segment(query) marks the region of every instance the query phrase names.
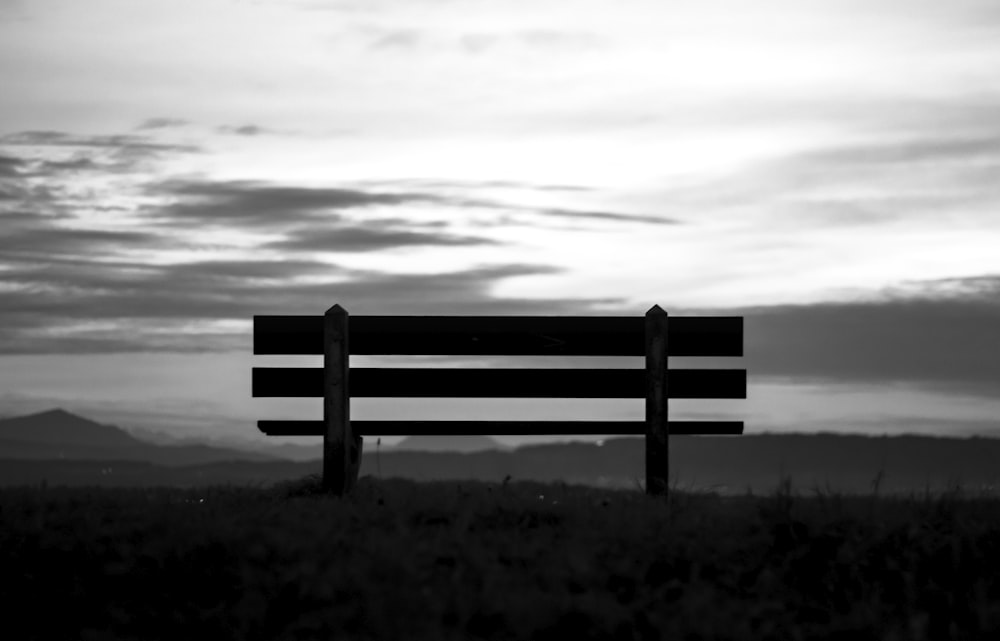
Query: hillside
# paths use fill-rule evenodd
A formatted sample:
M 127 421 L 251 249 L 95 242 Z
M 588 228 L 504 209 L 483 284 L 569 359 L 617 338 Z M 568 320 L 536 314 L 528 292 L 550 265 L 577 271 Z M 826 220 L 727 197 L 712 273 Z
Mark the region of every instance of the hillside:
M 749 487 L 758 492 L 773 489 L 784 474 L 792 478 L 796 488 L 806 491 L 829 486 L 839 491 L 868 492 L 881 472 L 880 490 L 905 492 L 957 482 L 967 486 L 1000 488 L 1000 439 L 974 438 L 965 439 L 916 436 L 883 437 L 825 434 L 759 434 L 734 437 L 675 437 L 670 439 L 670 478 L 683 487 L 713 488 L 726 494 L 741 493 Z M 478 479 L 496 481 L 508 475 L 515 479 L 570 482 L 607 487 L 633 487 L 644 478 L 644 441 L 640 438 L 614 438 L 602 443 L 560 443 L 521 447 L 511 452 L 442 453 L 402 452 L 383 454 L 378 462 L 366 449 L 362 462 L 362 473 L 425 480 Z
M 41 447 L 66 448 L 82 447 L 93 448 L 132 448 L 144 446 L 145 443 L 131 436 L 125 431 L 113 426 L 104 425 L 60 409 L 55 409 L 25 416 L 0 419 L 0 440 L 18 442 Z
M 1000 496 L 1000 439 L 953 439 L 912 436 L 877 438 L 849 435 L 760 434 L 737 437 L 676 437 L 671 439 L 670 480 L 680 488 L 711 489 L 727 495 L 771 492 L 785 475 L 791 478 L 795 493 L 810 494 L 817 490 L 868 494 L 877 482 L 881 493 L 904 493 L 945 490 L 955 485 Z M 578 442 L 527 446 L 510 451 L 449 452 L 395 451 L 366 447 L 362 459 L 361 476 L 420 480 L 479 480 L 497 484 L 508 476 L 515 480 L 552 481 L 611 488 L 638 488 L 644 479 L 644 441 L 638 437 L 606 440 L 602 445 Z M 85 456 L 70 460 L 11 457 L 0 452 L 0 485 L 38 484 L 124 486 L 202 486 L 211 484 L 264 485 L 321 472 L 322 461 L 296 462 L 285 460 L 220 462 L 219 449 L 192 464 L 178 464 L 176 455 L 163 464 L 154 459 L 170 448 L 158 448 L 144 458 L 123 458 L 119 452 L 100 459 Z M 246 455 L 238 452 L 232 459 Z
M 447 435 L 417 435 L 405 437 L 402 441 L 388 449 L 388 451 L 420 451 L 443 452 L 458 452 L 462 453 L 495 450 L 507 450 L 511 449 L 488 436 L 474 435 L 463 435 L 459 436 Z
M 830 487 L 845 492 L 868 492 L 877 480 L 881 492 L 905 492 L 960 483 L 968 487 L 1000 489 L 1000 439 L 911 436 L 869 437 L 858 435 L 765 433 L 730 437 L 675 437 L 670 439 L 670 479 L 683 487 L 712 488 L 727 494 L 774 489 L 782 476 L 790 476 L 798 490 Z M 256 451 L 189 442 L 151 443 L 134 437 L 118 427 L 101 424 L 61 409 L 31 415 L 0 420 L 0 457 L 3 461 L 2 484 L 48 481 L 73 485 L 90 483 L 122 485 L 198 485 L 210 482 L 270 483 L 320 469 L 320 438 L 312 448 L 304 445 L 268 446 Z M 604 487 L 636 487 L 644 478 L 644 445 L 642 437 L 614 438 L 601 442 L 563 442 L 504 449 L 491 437 L 421 437 L 409 437 L 397 446 L 376 448 L 373 438 L 366 439 L 360 474 L 421 480 L 478 480 L 497 482 L 508 476 L 520 480 L 559 481 Z M 287 452 L 303 457 L 295 464 Z
M 278 458 L 265 454 L 198 444 L 176 445 L 159 445 L 137 439 L 118 427 L 99 423 L 61 409 L 57 409 L 34 414 L 0 420 L 0 459 L 96 461 L 125 461 L 144 462 L 168 466 L 196 465 L 235 460 L 256 461 L 274 461 Z

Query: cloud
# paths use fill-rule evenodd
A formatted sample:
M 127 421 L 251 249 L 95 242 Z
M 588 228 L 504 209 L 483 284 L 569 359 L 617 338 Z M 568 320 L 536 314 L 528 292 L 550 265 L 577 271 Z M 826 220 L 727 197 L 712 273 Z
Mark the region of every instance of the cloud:
M 467 53 L 474 54 L 480 54 L 498 45 L 501 41 L 501 35 L 493 33 L 469 33 L 461 36 L 458 41 L 461 49 Z
M 466 190 L 473 189 L 504 189 L 534 191 L 551 191 L 590 192 L 597 191 L 594 187 L 578 185 L 556 184 L 547 184 L 502 180 L 470 180 L 462 181 L 414 178 L 410 179 L 376 180 L 362 181 L 361 184 L 376 186 L 404 186 L 437 189 L 441 188 Z
M 232 260 L 213 260 L 197 261 L 179 264 L 170 267 L 159 273 L 167 278 L 176 277 L 185 282 L 189 282 L 193 279 L 206 282 L 212 286 L 221 285 L 225 281 L 239 280 L 238 286 L 252 288 L 260 285 L 256 281 L 264 280 L 279 283 L 285 283 L 296 278 L 306 276 L 341 276 L 351 273 L 332 264 L 313 260 L 294 259 L 262 260 L 230 259 Z
M 194 351 L 249 348 L 246 326 L 255 313 L 313 314 L 339 301 L 356 314 L 601 314 L 610 309 L 629 310 L 624 300 L 571 296 L 553 299 L 498 298 L 490 294 L 496 285 L 511 277 L 554 274 L 560 270 L 546 265 L 491 265 L 437 274 L 393 274 L 298 258 L 271 261 L 265 253 L 258 258 L 203 260 L 158 265 L 115 257 L 115 249 L 172 247 L 165 230 L 73 228 L 64 218 L 46 218 L 29 209 L 12 208 L 3 217 L 6 232 L 0 242 L 4 286 L 0 290 L 0 353 L 112 352 L 133 350 Z M 985 274 L 975 277 L 911 283 L 905 290 L 883 292 L 877 300 L 702 310 L 671 309 L 676 314 L 732 314 L 745 316 L 746 365 L 752 377 L 865 384 L 916 384 L 994 396 L 1000 380 L 1000 274 Z M 226 227 L 277 227 L 284 220 L 286 239 L 266 244 L 263 248 L 296 251 L 371 251 L 420 245 L 442 246 L 480 244 L 489 240 L 451 236 L 441 224 L 415 227 L 404 219 L 378 218 L 363 224 L 345 221 L 337 212 L 377 205 L 400 205 L 428 200 L 454 205 L 447 197 L 401 192 L 286 187 L 254 182 L 213 182 L 188 180 L 156 183 L 154 191 L 178 200 L 161 208 L 161 216 L 195 229 L 213 222 Z M 300 224 L 320 212 L 337 228 L 316 232 Z M 540 214 L 562 217 L 584 214 L 603 216 L 607 213 L 549 209 Z
M 43 130 L 39 131 L 24 131 L 0 136 L 0 144 L 19 150 L 17 159 L 21 164 L 20 177 L 53 178 L 68 171 L 95 171 L 119 174 L 129 173 L 151 168 L 151 163 L 180 154 L 200 153 L 202 148 L 191 144 L 163 143 L 145 135 L 122 134 L 108 135 L 78 135 L 60 131 Z
M 133 230 L 105 230 L 57 226 L 25 213 L 20 219 L 22 223 L 29 223 L 21 228 L 8 228 L 7 232 L 0 238 L 0 260 L 9 264 L 15 260 L 50 260 L 68 255 L 93 256 L 98 252 L 102 254 L 123 246 L 135 247 L 139 245 L 160 245 L 160 237 L 151 233 Z M 5 220 L 10 224 L 14 223 L 9 213 L 0 214 L 0 220 Z
M 266 134 L 275 133 L 274 131 L 254 124 L 246 124 L 239 126 L 224 125 L 217 128 L 220 133 L 249 137 Z
M 327 221 L 337 220 L 336 212 L 379 205 L 395 205 L 423 202 L 441 202 L 440 198 L 431 195 L 416 193 L 381 192 L 344 188 L 318 188 L 276 185 L 255 181 L 229 181 L 169 180 L 150 185 L 148 195 L 174 198 L 176 203 L 152 209 L 148 214 L 161 222 L 188 225 L 197 223 L 260 227 L 280 227 L 320 217 Z
M 9 172 L 8 177 L 23 179 L 35 178 L 47 180 L 55 180 L 70 174 L 86 172 L 109 174 L 118 174 L 132 172 L 146 159 L 119 155 L 115 150 L 109 154 L 93 153 L 74 153 L 63 158 L 51 159 L 28 158 L 10 159 L 17 161 L 17 170 Z M 0 178 L 4 178 L 2 163 L 0 158 Z
M 885 383 L 920 383 L 938 386 L 977 389 L 996 396 L 1000 380 L 1000 275 L 986 275 L 976 278 L 925 282 L 923 292 L 890 295 L 881 300 L 763 307 L 733 310 L 745 315 L 745 342 L 747 366 L 756 376 L 775 376 L 794 380 L 819 379 L 842 382 Z
M 377 221 L 364 225 L 352 225 L 342 224 L 333 229 L 325 228 L 319 231 L 306 228 L 295 231 L 284 240 L 268 243 L 264 246 L 271 248 L 300 251 L 337 251 L 362 252 L 416 246 L 462 246 L 496 244 L 496 241 L 484 238 L 461 236 L 440 232 L 418 231 L 387 227 Z
M 193 223 L 278 228 L 320 220 L 327 224 L 340 220 L 338 213 L 375 206 L 397 206 L 417 204 L 429 204 L 455 208 L 476 208 L 527 213 L 540 219 L 551 217 L 581 221 L 586 220 L 663 225 L 679 224 L 677 220 L 664 217 L 615 212 L 593 211 L 515 205 L 493 200 L 429 193 L 425 191 L 376 190 L 356 188 L 306 187 L 279 185 L 257 181 L 167 180 L 148 186 L 147 195 L 174 200 L 171 204 L 150 208 L 145 214 L 147 218 L 164 224 L 187 225 Z M 456 238 L 443 238 L 439 244 L 455 244 Z M 356 240 L 367 232 L 354 233 Z M 410 236 L 411 241 L 419 236 Z
M 0 214 L 8 226 L 17 217 L 51 218 L 66 217 L 71 209 L 72 199 L 66 194 L 69 190 L 65 176 L 84 164 L 90 164 L 76 159 L 64 161 L 49 161 L 28 157 L 0 156 Z
M 884 290 L 877 299 L 843 302 L 701 309 L 664 306 L 672 316 L 742 316 L 744 320 L 744 358 L 672 358 L 672 367 L 746 367 L 751 384 L 775 383 L 799 385 L 839 386 L 892 389 L 917 387 L 938 393 L 1000 398 L 1000 273 L 977 277 L 917 282 L 903 290 Z M 582 367 L 636 367 L 625 358 L 603 364 L 584 358 L 575 361 Z M 509 359 L 493 358 L 492 366 L 513 366 Z M 545 366 L 545 360 L 526 358 L 518 361 Z M 644 310 L 621 307 L 623 313 L 641 314 Z
M 0 303 L 5 311 L 0 332 L 0 353 L 115 352 L 141 349 L 156 351 L 210 351 L 220 349 L 249 349 L 247 330 L 226 329 L 225 323 L 248 323 L 254 314 L 318 314 L 336 301 L 356 314 L 593 314 L 624 302 L 573 297 L 546 300 L 493 298 L 489 293 L 493 285 L 509 277 L 553 273 L 551 266 L 499 265 L 440 274 L 391 274 L 346 269 L 313 261 L 207 261 L 155 268 L 147 265 L 101 267 L 83 263 L 48 266 L 45 270 L 8 274 L 7 282 L 23 285 L 25 289 L 0 291 Z M 823 382 L 874 385 L 916 384 L 955 392 L 995 396 L 1000 379 L 1000 364 L 995 357 L 1000 351 L 1000 276 L 979 278 L 981 294 L 948 300 L 922 297 L 894 300 L 713 310 L 670 310 L 679 315 L 703 314 L 744 315 L 746 358 L 734 365 L 748 368 L 752 380 L 772 378 L 803 383 Z M 295 281 L 301 275 L 328 276 L 329 282 Z
M 818 231 L 827 227 L 865 226 L 899 222 L 914 223 L 921 219 L 936 226 L 944 215 L 956 220 L 976 221 L 1000 204 L 1000 183 L 995 179 L 1000 166 L 1000 119 L 969 120 L 955 124 L 947 113 L 940 120 L 926 114 L 926 122 L 907 127 L 905 132 L 873 133 L 867 141 L 823 145 L 762 160 L 699 183 L 664 190 L 657 195 L 677 210 L 708 211 L 720 216 L 739 209 L 744 220 L 754 219 L 758 225 L 774 228 L 788 226 Z
M 407 50 L 412 50 L 421 44 L 424 36 L 419 31 L 411 29 L 399 29 L 397 30 L 389 30 L 382 32 L 375 36 L 369 47 L 374 50 L 400 49 Z
M 455 197 L 450 200 L 451 204 L 460 206 L 473 207 L 528 214 L 529 221 L 523 224 L 532 225 L 541 225 L 545 218 L 555 218 L 573 220 L 579 222 L 589 220 L 622 223 L 638 223 L 654 225 L 676 225 L 684 223 L 676 218 L 620 212 L 594 211 L 547 207 L 539 207 L 506 203 L 494 200 Z M 505 224 L 510 223 L 509 219 L 505 218 L 500 221 Z M 490 227 L 496 223 L 489 223 Z
M 0 156 L 0 178 L 20 177 L 25 168 L 26 163 L 23 159 L 7 156 Z
M 182 127 L 190 123 L 186 120 L 176 118 L 156 117 L 154 118 L 150 118 L 144 121 L 137 126 L 137 129 L 142 130 L 162 129 Z
M 79 156 L 66 160 L 60 160 L 42 161 L 36 164 L 33 169 L 32 175 L 39 176 L 49 176 L 60 173 L 68 172 L 91 171 L 111 171 L 117 168 L 114 164 L 108 163 L 102 163 L 91 157 L 83 156 Z
M 671 225 L 682 224 L 679 220 L 671 218 L 612 212 L 586 211 L 557 208 L 546 208 L 538 209 L 524 208 L 544 216 L 560 217 L 576 220 L 596 220 L 620 222 L 629 222 L 659 225 Z
M 392 51 L 407 52 L 422 50 L 451 51 L 457 50 L 467 54 L 478 55 L 497 49 L 534 51 L 552 54 L 561 52 L 574 53 L 598 49 L 606 44 L 604 39 L 596 33 L 568 31 L 553 29 L 535 29 L 504 31 L 474 31 L 451 33 L 439 30 L 404 28 L 387 28 L 368 26 L 360 29 L 370 51 Z
M 566 50 L 586 50 L 598 48 L 604 46 L 605 42 L 603 38 L 594 33 L 572 32 L 553 30 L 540 30 L 523 31 L 516 34 L 516 38 L 526 45 L 540 48 Z
M 976 163 L 982 161 L 1000 161 L 1000 132 L 986 132 L 976 135 L 961 132 L 946 136 L 939 135 L 907 137 L 896 140 L 873 141 L 868 143 L 837 146 L 828 149 L 808 152 L 790 157 L 787 161 L 819 168 L 848 166 L 861 169 L 877 167 L 921 164 L 926 163 Z
M 325 263 L 306 261 L 203 261 L 170 266 L 119 263 L 106 266 L 82 261 L 54 263 L 40 269 L 17 268 L 4 276 L 12 286 L 0 290 L 0 305 L 5 311 L 0 323 L 0 353 L 81 353 L 129 351 L 173 351 L 184 352 L 250 349 L 249 324 L 254 314 L 319 314 L 336 301 L 357 314 L 431 314 L 443 312 L 462 314 L 519 313 L 578 313 L 609 301 L 574 297 L 545 300 L 494 298 L 489 291 L 504 278 L 554 272 L 552 267 L 533 265 L 495 265 L 439 274 L 393 274 L 347 269 Z M 296 280 L 303 275 L 312 277 L 313 281 Z M 329 282 L 315 282 L 315 277 L 326 277 Z
M 10 205 L 4 202 L 4 211 L 10 211 L 10 207 L 20 207 L 37 215 L 43 216 L 61 216 L 65 214 L 65 204 L 60 200 L 61 186 L 55 185 L 32 185 L 23 180 L 5 180 L 0 183 L 0 200 L 10 201 Z
M 681 220 L 662 216 L 637 214 L 621 212 L 581 210 L 553 207 L 522 205 L 490 199 L 453 195 L 424 194 L 427 199 L 438 204 L 463 208 L 477 208 L 513 212 L 521 212 L 533 215 L 539 221 L 544 218 L 551 217 L 580 221 L 591 220 L 626 223 L 639 223 L 657 225 L 672 225 L 683 224 Z M 534 185 L 501 181 L 484 181 L 468 184 L 443 181 L 404 180 L 400 181 L 380 181 L 380 184 L 442 188 L 451 190 L 473 188 L 506 188 L 561 191 L 589 191 L 589 189 L 554 185 Z
M 606 44 L 604 39 L 595 33 L 566 31 L 548 29 L 530 29 L 521 31 L 507 32 L 471 32 L 463 34 L 458 38 L 459 47 L 468 54 L 480 54 L 499 47 L 512 46 L 525 48 L 531 50 L 544 50 L 550 53 L 563 51 L 568 52 L 578 52 L 598 49 Z
M 120 153 L 133 155 L 169 152 L 186 152 L 191 153 L 200 151 L 199 147 L 187 144 L 177 144 L 156 142 L 146 136 L 128 134 L 96 135 L 86 136 L 51 130 L 21 131 L 0 137 L 0 144 L 15 146 L 56 147 L 84 147 L 112 149 Z
M 136 182 L 138 203 L 108 203 L 101 191 L 77 190 L 76 172 L 100 172 L 106 163 L 100 151 L 122 145 L 142 146 L 151 141 L 129 137 L 77 137 L 59 132 L 29 132 L 10 138 L 20 145 L 41 145 L 45 150 L 72 150 L 74 154 L 45 153 L 41 156 L 4 162 L 16 199 L 4 202 L 5 236 L 0 241 L 0 266 L 4 277 L 0 295 L 0 353 L 114 352 L 131 350 L 188 351 L 243 349 L 249 344 L 246 329 L 254 313 L 314 313 L 339 300 L 357 313 L 582 313 L 622 303 L 616 299 L 575 296 L 544 300 L 494 297 L 492 290 L 506 279 L 555 273 L 559 269 L 543 264 L 488 264 L 442 273 L 386 273 L 312 260 L 306 252 L 370 252 L 419 246 L 444 248 L 496 244 L 494 239 L 451 233 L 449 221 L 418 222 L 381 211 L 370 217 L 358 217 L 363 210 L 430 204 L 452 214 L 469 206 L 469 200 L 424 189 L 303 187 L 254 181 L 222 181 L 188 178 Z M 279 233 L 283 240 L 263 240 L 253 248 L 230 246 L 218 240 L 210 247 L 190 230 L 237 231 Z M 524 211 L 526 216 L 620 219 L 611 213 L 533 208 L 475 201 L 485 209 Z M 200 255 L 219 257 L 214 260 L 192 259 Z
M 116 225 L 109 214 L 129 210 L 126 204 L 142 194 L 137 189 L 165 158 L 197 149 L 188 145 L 161 144 L 145 136 L 80 136 L 57 131 L 29 131 L 3 136 L 0 141 L 9 153 L 0 157 L 0 212 L 9 224 L 12 214 L 20 213 L 33 216 L 37 221 L 58 219 L 79 221 L 75 227 Z

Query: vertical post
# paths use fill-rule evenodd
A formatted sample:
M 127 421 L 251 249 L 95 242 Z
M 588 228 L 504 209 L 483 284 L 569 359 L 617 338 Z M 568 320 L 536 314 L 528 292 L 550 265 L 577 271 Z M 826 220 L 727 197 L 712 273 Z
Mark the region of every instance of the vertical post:
M 350 421 L 348 312 L 339 305 L 334 305 L 324 314 L 324 409 L 323 485 L 325 490 L 333 492 L 339 496 L 346 494 L 355 485 L 361 456 L 361 438 L 352 432 Z
M 646 428 L 645 439 L 646 493 L 653 495 L 666 495 L 668 488 L 669 466 L 668 455 L 669 451 L 668 392 L 668 372 L 667 345 L 668 313 L 655 304 L 645 315 L 645 330 L 646 388 L 645 417 Z

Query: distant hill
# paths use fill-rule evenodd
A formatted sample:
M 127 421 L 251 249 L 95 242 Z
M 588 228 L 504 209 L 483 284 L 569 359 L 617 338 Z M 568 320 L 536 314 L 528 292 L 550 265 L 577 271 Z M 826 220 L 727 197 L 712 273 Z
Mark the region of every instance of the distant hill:
M 314 444 L 310 445 L 290 444 L 273 444 L 254 442 L 231 443 L 230 447 L 237 449 L 267 454 L 283 460 L 302 462 L 319 460 L 323 457 L 322 438 L 313 438 Z M 370 440 L 365 438 L 364 447 L 366 450 L 370 445 Z
M 42 445 L 65 448 L 80 446 L 100 448 L 124 448 L 139 447 L 145 444 L 119 428 L 101 424 L 60 409 L 54 409 L 39 413 L 0 420 L 0 439 Z
M 877 479 L 881 492 L 905 492 L 940 489 L 952 483 L 1000 492 L 1000 439 L 914 436 L 872 437 L 858 435 L 765 433 L 730 437 L 671 437 L 669 453 L 671 481 L 683 488 L 715 489 L 725 494 L 742 493 L 749 487 L 756 493 L 772 491 L 783 474 L 791 477 L 795 491 L 810 492 L 814 489 L 868 493 Z M 288 445 L 254 451 L 197 444 L 160 445 L 139 440 L 112 425 L 104 425 L 60 409 L 33 415 L 0 420 L 0 484 L 41 482 L 109 485 L 201 485 L 209 483 L 268 483 L 321 469 L 319 438 L 314 446 Z M 376 448 L 373 437 L 365 438 L 361 474 L 424 480 L 482 480 L 499 483 L 508 475 L 517 480 L 558 481 L 606 487 L 635 488 L 644 478 L 644 443 L 642 438 L 612 438 L 601 442 L 567 442 L 505 448 L 489 437 L 408 437 L 398 446 Z M 288 461 L 287 454 L 295 454 L 304 463 Z M 280 450 L 287 457 L 269 455 Z
M 955 482 L 968 487 L 987 488 L 1000 492 L 1000 439 L 980 438 L 952 438 L 917 436 L 874 437 L 828 434 L 757 434 L 734 437 L 674 437 L 670 439 L 670 479 L 681 487 L 710 488 L 728 494 L 744 492 L 748 487 L 757 493 L 775 488 L 783 474 L 791 477 L 795 490 L 808 492 L 828 487 L 843 492 L 869 492 L 877 478 L 881 492 L 905 492 L 939 488 Z M 407 451 L 383 453 L 377 465 L 369 448 L 364 451 L 361 473 L 419 480 L 449 480 L 472 479 L 498 481 L 509 475 L 515 479 L 568 482 L 609 487 L 635 487 L 644 477 L 644 443 L 642 438 L 612 438 L 602 444 L 578 442 L 523 446 L 509 452 L 487 451 L 460 454 L 456 453 Z
M 169 466 L 203 464 L 235 460 L 258 461 L 276 461 L 278 457 L 235 449 L 219 448 L 201 444 L 160 445 L 137 439 L 118 427 L 99 423 L 61 409 L 55 409 L 39 413 L 0 420 L 0 459 L 53 460 L 111 460 L 145 462 Z
M 445 435 L 417 435 L 405 437 L 401 442 L 386 450 L 395 452 L 410 451 L 451 452 L 465 453 L 492 450 L 502 451 L 511 449 L 488 436 L 472 435 L 449 436 Z M 369 439 L 365 439 L 367 447 Z
M 1000 439 L 974 438 L 966 439 L 913 436 L 869 437 L 852 435 L 760 434 L 735 437 L 673 437 L 670 443 L 670 480 L 681 489 L 715 490 L 724 495 L 744 494 L 748 488 L 758 495 L 773 492 L 783 474 L 791 476 L 793 492 L 810 495 L 816 490 L 868 494 L 882 471 L 879 489 L 881 494 L 942 492 L 956 483 L 974 493 L 985 490 L 1000 498 Z M 644 446 L 642 438 L 614 438 L 600 444 L 579 442 L 524 446 L 511 451 L 489 450 L 469 453 L 383 450 L 377 458 L 374 448 L 365 447 L 360 475 L 419 480 L 480 480 L 499 484 L 508 475 L 514 480 L 572 483 L 602 487 L 636 489 L 644 478 Z M 10 460 L 0 452 L 0 475 L 0 485 L 48 483 L 54 485 L 145 486 L 167 485 L 192 487 L 223 483 L 265 485 L 321 472 L 322 461 L 296 462 L 218 462 L 180 466 L 116 460 Z
M 273 439 L 257 439 L 233 437 L 214 437 L 210 439 L 191 437 L 178 437 L 159 431 L 129 426 L 128 432 L 142 441 L 159 445 L 175 446 L 200 445 L 207 445 L 211 447 L 263 454 L 281 460 L 304 462 L 322 459 L 322 439 L 313 437 L 306 440 L 311 444 L 301 444 L 275 443 Z M 371 439 L 365 439 L 365 447 L 369 445 Z

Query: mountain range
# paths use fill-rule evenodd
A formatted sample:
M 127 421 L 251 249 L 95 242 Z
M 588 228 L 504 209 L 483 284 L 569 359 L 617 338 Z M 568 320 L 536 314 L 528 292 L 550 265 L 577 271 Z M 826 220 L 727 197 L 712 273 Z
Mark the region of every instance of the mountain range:
M 118 460 L 139 461 L 168 466 L 182 466 L 234 460 L 259 461 L 278 461 L 280 457 L 258 452 L 223 448 L 197 443 L 169 445 L 158 444 L 136 438 L 119 427 L 102 424 L 60 409 L 55 409 L 39 413 L 0 420 L 0 459 L 55 460 Z
M 234 450 L 256 452 L 287 460 L 300 461 L 316 460 L 322 457 L 321 439 L 314 439 L 315 444 L 309 445 L 282 443 L 270 443 L 254 440 L 232 438 L 228 439 L 212 439 L 207 442 L 201 439 L 187 438 L 180 439 L 160 432 L 138 428 L 132 428 L 128 432 L 141 440 L 159 445 L 183 445 L 198 444 Z M 394 445 L 380 444 L 375 437 L 365 438 L 365 448 L 385 452 L 418 451 L 447 452 L 460 452 L 467 453 L 490 450 L 511 450 L 512 448 L 488 436 L 474 435 L 444 436 L 430 435 L 412 435 L 404 438 Z
M 869 437 L 859 435 L 763 433 L 729 437 L 674 437 L 670 439 L 670 476 L 679 486 L 733 493 L 773 490 L 782 476 L 789 476 L 798 488 L 830 489 L 845 492 L 867 492 L 878 486 L 882 491 L 906 493 L 960 484 L 965 487 L 1000 492 L 1000 439 L 913 436 Z M 321 471 L 321 446 L 281 445 L 244 449 L 162 439 L 157 443 L 139 438 L 116 426 L 101 424 L 60 409 L 0 420 L 0 485 L 47 482 L 72 485 L 203 485 L 211 483 L 271 483 Z M 491 438 L 467 437 L 410 437 L 395 447 L 376 447 L 369 437 L 365 443 L 360 474 L 421 480 L 480 480 L 499 482 L 508 477 L 520 480 L 559 481 L 607 487 L 637 487 L 644 475 L 644 440 L 636 437 L 611 438 L 600 443 L 564 442 L 505 449 Z
M 272 461 L 286 460 L 299 461 L 315 460 L 322 457 L 322 446 L 318 438 L 315 445 L 273 444 L 237 439 L 208 441 L 190 438 L 178 438 L 159 432 L 138 428 L 125 429 L 97 422 L 59 408 L 20 417 L 0 418 L 0 458 L 84 460 L 114 459 L 144 461 L 170 465 L 187 465 L 229 460 Z M 489 436 L 408 436 L 394 446 L 381 445 L 379 449 L 384 452 L 392 451 L 471 452 L 512 449 Z M 375 449 L 375 442 L 370 438 L 366 440 L 366 449 Z

